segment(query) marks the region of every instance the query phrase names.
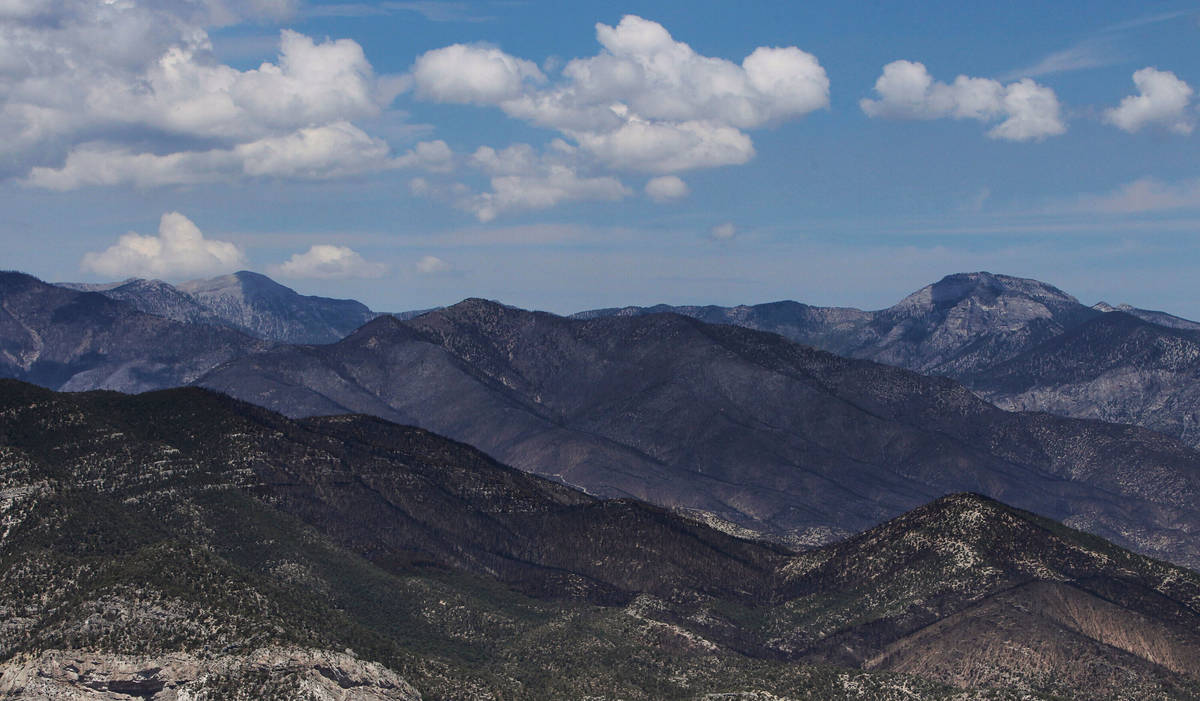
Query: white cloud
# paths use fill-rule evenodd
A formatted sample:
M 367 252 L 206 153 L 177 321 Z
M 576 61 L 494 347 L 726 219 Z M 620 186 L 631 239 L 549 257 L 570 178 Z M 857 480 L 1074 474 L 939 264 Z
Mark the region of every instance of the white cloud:
M 1173 183 L 1166 183 L 1150 178 L 1143 178 L 1124 185 L 1112 192 L 1102 195 L 1084 197 L 1079 208 L 1088 211 L 1118 214 L 1165 211 L 1179 209 L 1200 209 L 1200 179 Z
M 421 168 L 432 172 L 443 173 L 448 173 L 454 170 L 455 166 L 454 154 L 448 145 L 441 139 L 427 142 L 419 142 L 408 152 L 396 159 L 395 163 L 396 167 L 404 167 Z
M 449 202 L 460 209 L 473 213 L 480 222 L 488 222 L 503 214 L 511 212 L 547 209 L 564 202 L 581 201 L 616 201 L 631 195 L 632 191 L 615 177 L 583 174 L 577 162 L 576 149 L 556 139 L 545 152 L 539 152 L 527 144 L 514 144 L 499 150 L 484 145 L 466 159 L 466 164 L 488 177 L 489 191 L 477 192 L 463 182 L 450 184 L 431 182 L 422 176 L 409 180 L 409 191 L 415 195 Z
M 1189 111 L 1189 104 L 1194 91 L 1188 84 L 1169 71 L 1161 71 L 1152 67 L 1147 67 L 1134 72 L 1132 78 L 1140 94 L 1124 97 L 1119 106 L 1105 111 L 1105 120 L 1121 129 L 1132 133 L 1152 124 L 1180 134 L 1190 134 L 1194 127 L 1195 119 Z
M 302 129 L 284 136 L 267 138 L 237 146 L 234 150 L 246 175 L 317 179 L 331 178 L 394 167 L 389 158 L 390 149 L 386 142 L 368 135 L 348 122 L 337 122 L 325 126 Z
M 117 243 L 102 252 L 85 253 L 81 265 L 82 269 L 112 278 L 136 277 L 171 278 L 207 276 L 230 272 L 244 266 L 245 258 L 241 250 L 232 243 L 207 239 L 192 221 L 175 211 L 162 215 L 157 236 L 144 236 L 131 232 L 120 237 Z
M 400 1 L 386 1 L 380 5 L 385 9 L 391 11 L 405 11 L 418 13 L 430 22 L 478 22 L 491 21 L 491 17 L 475 14 L 472 10 L 471 5 L 465 2 L 456 2 L 448 0 L 419 0 L 406 2 Z
M 124 147 L 100 143 L 84 144 L 72 151 L 61 168 L 33 167 L 25 182 L 34 186 L 57 190 L 68 190 L 86 186 L 132 185 L 139 188 L 235 180 L 244 177 L 271 177 L 313 179 L 335 178 L 405 165 L 406 161 L 389 158 L 389 146 L 381 140 L 371 137 L 345 121 L 319 127 L 307 128 L 282 136 L 266 138 L 238 145 L 231 149 L 171 153 L 162 155 L 134 152 Z
M 307 252 L 294 254 L 282 264 L 269 266 L 267 271 L 274 275 L 290 278 L 343 279 L 358 278 L 380 278 L 388 271 L 385 264 L 368 262 L 358 253 L 348 247 L 322 244 L 311 246 Z
M 432 22 L 483 22 L 492 20 L 492 17 L 474 14 L 469 3 L 444 0 L 418 0 L 411 2 L 386 1 L 381 3 L 359 3 L 313 4 L 308 7 L 305 14 L 311 17 L 365 17 L 386 15 L 398 12 L 411 12 L 420 14 L 425 19 Z
M 670 173 L 699 168 L 744 164 L 754 157 L 755 151 L 750 137 L 736 128 L 699 121 L 676 123 L 654 122 L 632 119 L 613 131 L 601 132 L 580 132 L 573 134 L 581 147 L 609 166 L 653 173 Z
M 645 184 L 645 194 L 654 201 L 660 203 L 665 203 L 685 198 L 689 193 L 689 189 L 686 183 L 676 176 L 669 175 L 652 178 Z
M 737 233 L 736 226 L 731 222 L 726 222 L 715 226 L 710 231 L 710 235 L 714 240 L 726 241 L 735 237 Z
M 592 177 L 581 177 L 572 167 L 561 165 L 549 165 L 535 173 L 497 176 L 490 179 L 492 190 L 460 200 L 462 207 L 474 213 L 481 222 L 491 221 L 500 214 L 513 211 L 546 209 L 568 201 L 598 200 L 617 201 L 631 194 L 631 190 L 612 176 Z
M 1113 65 L 1121 62 L 1122 58 L 1110 39 L 1103 38 L 1086 40 L 1066 49 L 1051 53 L 1032 65 L 1004 74 L 1002 80 L 1014 80 L 1022 78 L 1035 78 L 1040 76 L 1084 70 Z
M 433 256 L 423 256 L 415 265 L 417 272 L 421 274 L 428 275 L 451 272 L 454 268 L 450 264 L 440 258 Z
M 725 59 L 700 55 L 684 42 L 676 41 L 662 25 L 628 14 L 615 27 L 597 23 L 595 32 L 603 50 L 595 56 L 568 61 L 557 80 L 551 81 L 532 63 L 491 48 L 456 45 L 428 52 L 416 60 L 412 73 L 418 96 L 437 101 L 495 105 L 513 117 L 561 132 L 588 153 L 613 168 L 662 173 L 743 163 L 754 156 L 752 141 L 742 130 L 796 118 L 829 105 L 829 78 L 815 57 L 795 47 L 759 47 L 738 64 Z
M 1026 79 L 1004 85 L 994 80 L 960 75 L 950 84 L 934 81 L 922 63 L 899 60 L 886 65 L 874 87 L 879 99 L 864 99 L 859 102 L 867 116 L 898 119 L 935 119 L 942 118 L 969 119 L 996 124 L 986 134 L 992 138 L 1014 141 L 1038 140 L 1066 132 L 1057 97 L 1051 89 Z
M 161 0 L 151 3 L 56 0 L 30 14 L 15 5 L 0 13 L 0 159 L 5 165 L 0 177 L 28 174 L 35 168 L 70 171 L 72 164 L 104 152 L 120 157 L 114 171 L 135 160 L 166 176 L 54 176 L 45 169 L 32 182 L 54 180 L 62 188 L 73 182 L 151 184 L 205 181 L 228 174 L 288 177 L 333 177 L 387 166 L 386 143 L 363 134 L 352 122 L 380 117 L 408 78 L 376 75 L 358 43 L 347 39 L 318 41 L 289 29 L 280 32 L 278 59 L 244 71 L 217 62 L 205 27 L 252 18 L 286 18 L 295 9 L 293 0 L 259 0 L 235 3 L 224 0 Z M 353 156 L 364 157 L 358 166 L 349 162 Z M 345 147 L 343 156 L 330 150 Z
M 426 52 L 416 59 L 412 71 L 418 95 L 437 102 L 492 104 L 517 97 L 523 92 L 527 83 L 544 83 L 545 77 L 534 63 L 513 57 L 493 47 L 457 44 Z
M 293 131 L 301 127 L 374 116 L 381 111 L 372 70 L 357 42 L 345 39 L 318 43 L 297 32 L 285 30 L 281 33 L 278 63 L 264 63 L 258 68 L 242 72 L 210 60 L 211 47 L 206 38 L 197 46 L 172 46 L 139 76 L 101 77 L 87 92 L 85 104 L 92 122 L 127 123 L 189 136 L 243 139 Z

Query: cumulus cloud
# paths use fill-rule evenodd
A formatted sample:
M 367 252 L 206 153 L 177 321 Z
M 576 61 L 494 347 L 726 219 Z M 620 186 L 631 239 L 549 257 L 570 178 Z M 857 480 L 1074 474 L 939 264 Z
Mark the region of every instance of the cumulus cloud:
M 348 122 L 337 122 L 329 125 L 302 129 L 283 136 L 268 138 L 237 146 L 234 151 L 246 174 L 252 176 L 269 176 L 320 179 L 338 177 L 391 167 L 389 160 L 390 149 L 386 142 L 368 135 Z
M 602 49 L 597 55 L 568 61 L 554 81 L 532 64 L 491 47 L 456 45 L 427 52 L 414 63 L 412 75 L 418 96 L 435 101 L 495 105 L 512 117 L 560 132 L 588 153 L 612 168 L 662 173 L 744 163 L 755 155 L 750 137 L 742 131 L 796 118 L 829 105 L 829 80 L 817 58 L 795 47 L 759 47 L 739 63 L 698 54 L 687 44 L 675 40 L 661 24 L 628 14 L 615 26 L 596 24 L 596 35 Z
M 460 182 L 449 184 L 430 181 L 423 177 L 413 178 L 409 183 L 410 192 L 415 195 L 448 202 L 475 215 L 480 222 L 489 222 L 504 213 L 552 208 L 560 203 L 576 201 L 616 201 L 631 195 L 632 191 L 616 177 L 582 173 L 576 159 L 576 149 L 557 139 L 547 150 L 539 152 L 527 144 L 515 144 L 499 150 L 488 146 L 480 147 L 466 159 L 466 164 L 486 177 L 490 189 L 479 192 Z
M 652 200 L 659 203 L 665 203 L 685 198 L 689 193 L 689 188 L 683 180 L 676 176 L 669 175 L 652 178 L 645 184 L 645 193 Z
M 710 231 L 711 238 L 720 241 L 730 240 L 736 236 L 737 232 L 736 226 L 731 222 L 726 222 L 714 226 Z
M 568 145 L 560 144 L 549 153 L 539 154 L 526 144 L 517 144 L 498 151 L 490 147 L 480 147 L 471 158 L 472 165 L 490 175 L 491 191 L 460 198 L 460 206 L 474 213 L 479 220 L 485 222 L 492 220 L 502 213 L 513 211 L 547 209 L 563 202 L 591 200 L 616 201 L 632 194 L 630 189 L 613 176 L 582 176 L 570 162 L 573 153 Z
M 400 167 L 406 167 L 419 168 L 438 173 L 449 173 L 455 169 L 455 157 L 449 146 L 442 139 L 426 142 L 420 142 L 412 149 L 395 160 L 395 166 Z
M 438 102 L 488 104 L 494 104 L 520 96 L 528 83 L 542 83 L 546 78 L 533 62 L 513 57 L 493 47 L 456 44 L 423 53 L 414 63 L 412 73 L 419 96 Z
M 864 99 L 859 102 L 867 116 L 896 119 L 971 119 L 995 125 L 986 133 L 991 138 L 1013 141 L 1033 141 L 1064 133 L 1066 129 L 1056 95 L 1052 90 L 1029 79 L 1023 79 L 1006 85 L 994 80 L 960 75 L 950 84 L 934 80 L 922 63 L 899 60 L 886 65 L 874 86 L 878 99 Z
M 1118 107 L 1107 110 L 1104 116 L 1106 121 L 1128 132 L 1136 132 L 1147 126 L 1157 126 L 1179 134 L 1191 134 L 1195 124 L 1194 115 L 1188 110 L 1194 90 L 1171 71 L 1161 71 L 1153 67 L 1147 67 L 1134 72 L 1132 79 L 1140 94 L 1124 97 Z
M 295 9 L 292 0 L 257 0 L 243 4 L 210 0 L 163 0 L 151 3 L 62 0 L 38 4 L 38 11 L 0 13 L 0 159 L 7 167 L 0 176 L 29 175 L 33 168 L 45 169 L 32 182 L 99 184 L 139 181 L 150 184 L 204 181 L 228 174 L 280 177 L 331 177 L 389 166 L 386 143 L 363 134 L 352 122 L 381 116 L 407 79 L 376 75 L 358 43 L 347 39 L 318 41 L 289 29 L 280 32 L 278 58 L 245 71 L 217 62 L 205 27 L 256 17 L 284 17 Z M 160 177 L 70 176 L 73 164 L 94 159 L 101 152 L 118 156 L 115 172 L 136 162 L 167 174 Z
M 233 180 L 242 177 L 275 177 L 305 179 L 329 179 L 405 165 L 411 161 L 389 158 L 390 148 L 383 140 L 371 137 L 346 121 L 329 125 L 302 129 L 279 137 L 269 137 L 227 149 L 170 153 L 162 155 L 135 152 L 124 147 L 100 143 L 84 144 L 72 151 L 61 168 L 34 167 L 25 182 L 34 186 L 57 190 L 68 190 L 86 186 L 132 185 L 138 187 L 181 185 Z
M 415 268 L 419 274 L 430 275 L 450 272 L 454 269 L 449 263 L 440 258 L 433 256 L 424 256 L 415 264 Z
M 112 278 L 136 277 L 171 278 L 210 276 L 229 272 L 244 266 L 246 257 L 234 243 L 207 239 L 192 221 L 176 211 L 162 215 L 157 236 L 144 236 L 131 232 L 120 237 L 116 244 L 101 252 L 86 253 L 81 264 L 82 269 Z
M 361 278 L 380 278 L 387 272 L 387 265 L 380 263 L 368 262 L 358 253 L 349 247 L 321 244 L 311 246 L 307 252 L 294 254 L 282 264 L 269 266 L 268 271 L 274 275 L 290 278 L 342 279 Z

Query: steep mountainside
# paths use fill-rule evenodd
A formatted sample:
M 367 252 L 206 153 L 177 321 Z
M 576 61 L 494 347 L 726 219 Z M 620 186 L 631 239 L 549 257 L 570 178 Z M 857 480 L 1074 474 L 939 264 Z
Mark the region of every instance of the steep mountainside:
M 92 292 L 80 292 L 44 283 L 22 273 L 0 272 L 0 377 L 18 378 L 49 387 L 70 390 L 102 388 L 133 391 L 186 384 L 219 363 L 245 354 L 265 349 L 269 345 L 231 329 L 184 323 L 140 312 L 126 303 Z
M 1178 437 L 1190 445 L 1200 447 L 1200 331 L 1168 328 L 1147 322 L 1123 312 L 1111 312 L 1086 323 L 973 377 L 972 387 L 999 406 L 1016 410 L 1031 409 L 1144 426 Z
M 138 310 L 183 322 L 227 326 L 262 339 L 291 343 L 330 343 L 338 340 L 378 315 L 356 300 L 301 295 L 261 274 L 245 271 L 235 273 L 207 280 L 194 280 L 174 286 L 158 280 L 131 279 L 120 283 L 97 284 L 77 283 L 57 283 L 63 287 L 83 291 L 91 291 L 132 304 Z
M 297 417 L 354 411 L 421 426 L 476 446 L 510 464 L 606 496 L 631 496 L 671 507 L 698 508 L 745 527 L 803 543 L 815 543 L 870 526 L 948 492 L 974 490 L 1058 518 L 1144 552 L 1198 565 L 1200 455 L 1163 436 L 1136 428 L 1000 411 L 950 381 L 816 351 L 773 335 L 670 315 L 573 320 L 473 299 L 405 323 L 379 318 L 336 345 L 283 348 L 225 364 L 198 383 Z
M 78 697 L 400 699 L 483 698 L 711 699 L 720 698 L 1035 698 L 1051 693 L 1070 698 L 1198 698 L 1200 686 L 1200 576 L 975 495 L 950 496 L 841 544 L 798 555 L 735 538 L 631 500 L 607 503 L 498 464 L 465 445 L 367 417 L 344 416 L 297 422 L 199 389 L 172 390 L 131 397 L 110 393 L 62 394 L 3 380 L 0 402 L 0 690 L 28 699 L 69 692 Z
M 1193 624 L 1200 612 L 1200 578 L 1190 571 L 1178 580 L 1179 569 L 1135 556 L 1099 539 L 975 495 L 954 494 L 841 543 L 798 556 L 786 569 L 787 615 L 775 622 L 788 645 L 807 650 L 806 659 L 821 658 L 841 664 L 922 674 L 962 686 L 1008 687 L 1066 696 L 1104 698 L 1119 689 L 1125 698 L 1155 698 L 1165 686 L 1186 699 L 1200 690 L 1178 676 L 1196 678 L 1196 660 L 1200 658 L 1200 630 Z

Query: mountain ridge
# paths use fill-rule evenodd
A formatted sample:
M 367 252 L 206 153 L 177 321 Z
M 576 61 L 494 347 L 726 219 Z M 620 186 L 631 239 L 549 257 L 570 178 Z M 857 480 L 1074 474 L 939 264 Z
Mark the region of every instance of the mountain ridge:
M 141 311 L 179 321 L 231 327 L 263 340 L 300 344 L 327 343 L 339 340 L 378 314 L 361 303 L 351 299 L 336 299 L 300 294 L 262 274 L 244 270 L 210 279 L 192 280 L 173 285 L 159 280 L 130 279 L 119 283 L 55 283 L 70 289 L 95 292 L 130 303 Z
M 798 342 L 849 357 L 873 360 L 919 372 L 951 376 L 1003 408 L 1136 424 L 1184 439 L 1189 445 L 1199 448 L 1200 380 L 1190 372 L 1163 366 L 1164 358 L 1141 356 L 1143 362 L 1126 361 L 1113 367 L 1109 375 L 1087 384 L 1068 382 L 1047 372 L 1026 368 L 1027 387 L 1018 392 L 1004 391 L 1022 362 L 1043 367 L 1087 365 L 1094 350 L 1067 340 L 1093 326 L 1118 322 L 1104 319 L 1107 314 L 1121 314 L 1140 319 L 1146 342 L 1169 347 L 1180 338 L 1179 332 L 1200 333 L 1200 324 L 1162 312 L 1100 303 L 1088 308 L 1059 289 L 1039 281 L 985 273 L 963 273 L 948 276 L 913 293 L 891 307 L 875 311 L 813 307 L 793 301 L 731 307 L 632 307 L 596 310 L 573 315 L 581 319 L 674 312 L 714 323 L 731 324 L 777 333 Z M 1094 354 L 1115 355 L 1118 347 L 1096 347 Z M 1121 342 L 1111 336 L 1095 342 Z M 1132 393 L 1121 390 L 1130 384 L 1137 389 Z
M 701 509 L 746 528 L 811 544 L 872 525 L 948 491 L 983 491 L 1088 528 L 1135 548 L 1172 542 L 1176 557 L 1192 562 L 1183 533 L 1200 525 L 1189 501 L 1200 479 L 1200 456 L 1166 437 L 1140 429 L 999 411 L 949 379 L 924 377 L 897 368 L 831 355 L 764 333 L 669 314 L 576 321 L 475 299 L 409 321 L 377 320 L 336 345 L 276 350 L 222 365 L 197 383 L 295 416 L 355 411 L 415 424 L 476 446 L 508 463 L 606 497 L 631 496 L 673 508 Z M 1131 512 L 1107 506 L 1116 497 L 1140 504 Z

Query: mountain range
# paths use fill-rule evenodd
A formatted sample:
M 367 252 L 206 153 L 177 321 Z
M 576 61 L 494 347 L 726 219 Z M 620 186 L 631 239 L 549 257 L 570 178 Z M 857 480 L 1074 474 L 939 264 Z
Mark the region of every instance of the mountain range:
M 1101 302 L 1089 307 L 1055 287 L 1037 281 L 985 273 L 953 274 L 914 293 L 892 307 L 878 311 L 817 307 L 789 301 L 731 307 L 666 306 L 614 308 L 581 312 L 575 318 L 675 313 L 714 323 L 738 325 L 779 334 L 796 341 L 845 356 L 865 359 L 956 379 L 999 407 L 1138 425 L 1171 435 L 1200 448 L 1200 323 L 1160 312 Z M 59 283 L 72 290 L 96 292 L 131 305 L 136 310 L 185 323 L 223 326 L 265 341 L 321 345 L 338 341 L 378 315 L 359 302 L 301 295 L 259 274 L 243 271 L 226 276 L 171 285 L 162 281 L 137 279 L 105 284 Z M 100 387 L 130 390 L 172 386 L 172 381 L 86 375 L 70 385 L 53 383 L 61 374 L 47 377 L 43 385 L 82 389 Z M 421 315 L 425 310 L 393 314 L 404 321 Z M 202 366 L 188 358 L 177 362 Z
M 603 500 L 504 466 L 467 445 L 368 416 L 344 415 L 297 421 L 205 390 L 186 388 L 130 396 L 107 392 L 61 394 L 12 380 L 0 381 L 0 606 L 0 692 L 13 697 L 121 698 L 503 699 L 1038 698 L 1184 699 L 1200 697 L 1200 576 L 976 494 L 949 495 L 840 543 L 800 553 L 724 534 L 701 523 L 634 500 Z
M 1032 280 L 982 272 L 951 275 L 910 295 L 892 307 L 876 311 L 811 306 L 789 301 L 731 307 L 664 305 L 593 310 L 573 315 L 581 319 L 675 313 L 714 323 L 738 325 L 779 334 L 798 342 L 852 358 L 861 358 L 955 379 L 1001 407 L 1139 425 L 1175 436 L 1200 448 L 1200 323 L 1161 312 L 1101 302 L 1089 308 L 1054 286 Z
M 604 497 L 633 497 L 690 513 L 732 533 L 765 535 L 798 546 L 824 543 L 878 523 L 948 492 L 974 490 L 1056 518 L 1137 550 L 1195 567 L 1200 558 L 1195 536 L 1200 523 L 1196 502 L 1200 455 L 1162 436 L 1128 427 L 998 411 L 953 382 L 818 352 L 773 335 L 666 314 L 617 315 L 577 321 L 474 299 L 403 322 L 387 316 L 374 319 L 340 342 L 324 345 L 272 345 L 223 326 L 167 319 L 98 293 L 73 291 L 12 272 L 0 280 L 4 374 L 59 389 L 140 391 L 195 382 L 297 417 L 356 412 L 420 426 L 476 446 L 509 464 Z M 1027 280 L 983 309 L 961 279 L 951 291 L 937 286 L 910 298 L 908 324 L 932 324 L 921 300 L 936 301 L 945 317 L 928 338 L 909 333 L 909 346 L 938 350 L 953 364 L 970 365 L 949 341 L 965 309 L 991 315 L 977 331 L 989 353 L 1004 346 L 1006 334 L 991 329 L 1013 324 L 1014 308 L 1039 324 L 1014 338 L 1044 336 L 1045 318 L 1087 317 L 1086 321 L 1051 338 L 1060 340 L 1077 330 L 1124 320 L 1137 328 L 1151 327 L 1155 338 L 1192 332 L 1153 325 L 1121 312 L 1095 312 Z M 1011 383 L 1025 370 L 994 380 Z M 1028 352 L 1005 360 L 1015 366 Z
M 974 491 L 1059 519 L 1134 549 L 1191 566 L 1200 565 L 1200 454 L 1167 437 L 1141 428 L 998 410 L 953 381 L 815 350 L 776 335 L 669 314 L 576 320 L 472 300 L 404 322 L 382 316 L 335 345 L 280 347 L 226 362 L 195 382 L 294 417 L 357 412 L 421 427 L 475 446 L 509 464 L 607 498 L 631 497 L 670 507 L 702 511 L 726 522 L 797 545 L 819 544 L 871 526 L 949 492 Z

